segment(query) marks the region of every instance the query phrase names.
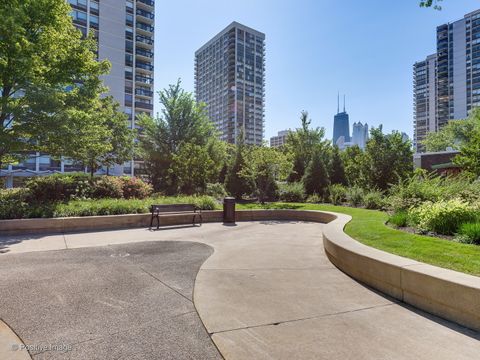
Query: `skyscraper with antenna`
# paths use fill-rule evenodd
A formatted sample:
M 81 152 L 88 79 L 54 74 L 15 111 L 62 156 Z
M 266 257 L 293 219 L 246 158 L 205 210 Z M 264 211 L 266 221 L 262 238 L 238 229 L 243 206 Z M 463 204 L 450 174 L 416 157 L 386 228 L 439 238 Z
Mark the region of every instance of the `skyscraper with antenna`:
M 340 112 L 340 105 L 339 94 L 337 94 L 337 113 L 334 117 L 333 138 L 333 143 L 335 146 L 340 139 L 340 143 L 350 142 L 349 120 L 349 116 L 346 111 L 345 102 L 345 94 L 344 97 L 343 112 Z M 340 138 L 343 137 L 343 139 Z

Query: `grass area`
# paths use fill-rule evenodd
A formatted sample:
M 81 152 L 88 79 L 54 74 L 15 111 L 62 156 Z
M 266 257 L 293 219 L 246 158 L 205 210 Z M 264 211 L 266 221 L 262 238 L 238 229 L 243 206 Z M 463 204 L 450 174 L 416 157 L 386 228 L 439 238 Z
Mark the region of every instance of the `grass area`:
M 366 245 L 398 255 L 445 268 L 480 276 L 480 246 L 460 243 L 432 237 L 407 233 L 403 231 L 394 229 L 385 225 L 388 217 L 386 213 L 379 211 L 330 205 L 326 204 L 275 203 L 266 205 L 254 204 L 238 204 L 237 209 L 252 209 L 259 208 L 311 210 L 329 211 L 343 213 L 352 216 L 352 220 L 345 226 L 345 232 L 353 238 Z

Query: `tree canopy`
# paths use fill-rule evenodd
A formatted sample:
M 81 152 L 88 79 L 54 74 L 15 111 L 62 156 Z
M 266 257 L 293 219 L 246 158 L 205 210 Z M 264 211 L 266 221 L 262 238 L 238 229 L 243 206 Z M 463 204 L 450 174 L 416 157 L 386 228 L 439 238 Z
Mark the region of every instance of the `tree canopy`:
M 171 195 L 178 192 L 192 193 L 199 190 L 203 190 L 207 182 L 216 182 L 226 155 L 225 145 L 218 140 L 215 128 L 208 118 L 204 104 L 198 104 L 191 93 L 183 91 L 180 81 L 159 92 L 160 102 L 162 106 L 161 115 L 155 119 L 147 116 L 139 116 L 139 124 L 144 129 L 139 139 L 146 170 L 156 191 L 161 191 Z
M 22 158 L 30 151 L 39 151 L 46 152 L 54 156 L 71 156 L 75 149 L 71 141 L 54 141 L 61 138 L 72 139 L 72 129 L 83 129 L 81 125 L 86 125 L 87 113 L 98 106 L 99 96 L 105 90 L 99 77 L 109 71 L 109 62 L 96 60 L 96 41 L 92 38 L 82 39 L 82 34 L 73 26 L 70 14 L 71 8 L 65 0 L 3 0 L 0 5 L 0 83 L 0 164 Z M 79 132 L 73 135 L 78 139 L 84 134 Z
M 288 180 L 290 182 L 300 181 L 305 173 L 305 170 L 314 152 L 319 148 L 323 151 L 329 144 L 328 140 L 324 140 L 325 132 L 324 128 L 310 128 L 311 119 L 309 119 L 307 111 L 302 111 L 300 117 L 301 127 L 296 129 L 296 131 L 288 133 L 286 144 L 287 151 L 293 155 L 293 168 Z

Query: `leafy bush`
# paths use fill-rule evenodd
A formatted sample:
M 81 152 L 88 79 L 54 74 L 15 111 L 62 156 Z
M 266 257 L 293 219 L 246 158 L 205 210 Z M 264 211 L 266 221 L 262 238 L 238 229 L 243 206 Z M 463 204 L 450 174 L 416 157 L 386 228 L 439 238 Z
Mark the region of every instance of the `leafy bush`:
M 306 201 L 308 203 L 321 203 L 323 201 L 322 196 L 321 198 L 318 194 L 314 194 L 309 196 L 308 197 Z
M 480 222 L 478 221 L 476 222 L 472 222 L 461 224 L 458 230 L 458 234 L 457 238 L 460 242 L 472 244 L 480 245 Z
M 451 199 L 453 200 L 439 201 L 435 203 L 429 202 L 425 202 L 416 208 L 412 208 L 409 212 L 409 219 L 420 231 L 432 231 L 441 234 L 448 235 L 452 235 L 457 232 L 461 224 L 474 221 L 478 216 L 478 210 L 463 200 L 457 199 Z
M 123 198 L 123 182 L 120 178 L 112 176 L 100 176 L 102 177 L 95 178 L 93 184 L 92 197 L 97 198 Z
M 445 177 L 441 177 L 433 173 L 429 174 L 422 170 L 417 170 L 412 177 L 392 186 L 390 190 L 389 205 L 395 210 L 407 210 L 412 207 L 417 207 L 422 203 L 427 201 L 434 202 L 459 198 L 471 204 L 479 203 L 480 199 L 480 183 L 477 181 L 472 181 L 467 175 L 461 175 Z
M 403 210 L 399 210 L 390 216 L 388 220 L 388 223 L 393 225 L 397 227 L 403 227 L 407 226 L 408 222 L 408 212 Z
M 23 188 L 14 189 L 0 190 L 0 219 L 8 219 L 21 218 L 28 217 L 29 208 L 27 203 L 27 199 L 29 195 L 28 189 Z
M 365 194 L 364 194 L 363 198 L 363 202 L 364 206 L 368 209 L 381 209 L 384 207 L 385 203 L 383 193 L 379 191 L 372 191 Z
M 138 178 L 125 176 L 120 178 L 122 183 L 123 197 L 126 199 L 136 198 L 137 199 L 142 199 L 146 198 L 152 194 L 153 190 L 152 186 L 146 183 Z
M 332 204 L 336 205 L 340 205 L 342 202 L 346 200 L 346 191 L 347 191 L 345 187 L 339 184 L 334 184 L 329 187 L 328 192 L 329 190 L 329 198 Z
M 349 204 L 356 207 L 362 204 L 363 203 L 363 199 L 364 193 L 363 189 L 356 185 L 351 187 L 347 188 L 346 193 L 346 197 Z
M 88 175 L 83 173 L 73 173 L 71 174 L 58 174 L 42 177 L 38 176 L 31 179 L 26 182 L 26 187 L 30 190 L 28 201 L 30 203 L 44 203 L 60 201 L 67 201 L 73 198 L 86 198 L 91 196 L 92 188 Z
M 304 187 L 302 182 L 294 182 L 292 183 L 283 183 L 279 184 L 279 200 L 287 202 L 303 202 L 306 196 Z
M 223 184 L 219 183 L 207 183 L 206 188 L 205 194 L 212 197 L 216 199 L 220 199 L 224 198 L 227 194 L 227 193 Z

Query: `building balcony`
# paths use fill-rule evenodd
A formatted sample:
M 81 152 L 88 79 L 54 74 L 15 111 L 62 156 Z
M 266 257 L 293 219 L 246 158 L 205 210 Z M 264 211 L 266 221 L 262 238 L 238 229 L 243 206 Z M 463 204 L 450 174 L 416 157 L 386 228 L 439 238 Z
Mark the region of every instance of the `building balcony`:
M 137 20 L 136 25 L 137 32 L 143 32 L 149 35 L 151 35 L 154 31 L 154 27 L 151 25 L 142 22 L 138 22 Z
M 147 50 L 139 48 L 137 48 L 135 52 L 136 56 L 138 57 L 142 57 L 146 59 L 147 61 L 153 58 L 154 54 L 152 51 Z
M 137 9 L 136 11 L 137 19 L 148 23 L 150 24 L 153 23 L 155 17 L 153 12 L 152 14 L 152 12 L 141 9 Z
M 137 61 L 135 64 L 136 69 L 137 69 L 143 72 L 153 72 L 154 68 L 154 67 L 152 64 L 143 62 L 141 61 Z
M 138 83 L 146 84 L 151 85 L 155 82 L 154 81 L 153 77 L 148 76 L 136 75 L 135 77 L 135 81 Z
M 137 3 L 137 8 L 142 7 L 142 8 L 146 8 L 148 10 L 153 10 L 153 9 L 155 5 L 155 1 L 153 0 L 137 0 L 136 5 Z
M 137 95 L 147 97 L 153 97 L 153 91 L 141 88 L 136 88 L 135 91 L 135 95 Z
M 149 36 L 140 35 L 136 35 L 136 41 L 137 45 L 140 45 L 146 48 L 152 49 L 150 48 L 152 48 L 154 44 L 154 39 Z
M 148 103 L 140 101 L 135 101 L 135 107 L 138 108 L 142 109 L 153 110 L 153 104 Z

